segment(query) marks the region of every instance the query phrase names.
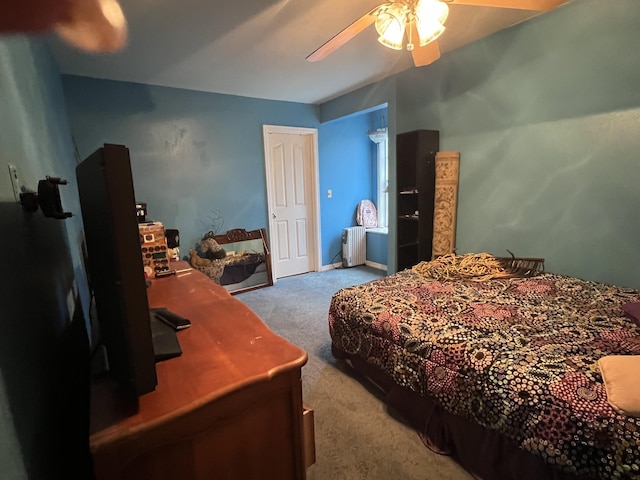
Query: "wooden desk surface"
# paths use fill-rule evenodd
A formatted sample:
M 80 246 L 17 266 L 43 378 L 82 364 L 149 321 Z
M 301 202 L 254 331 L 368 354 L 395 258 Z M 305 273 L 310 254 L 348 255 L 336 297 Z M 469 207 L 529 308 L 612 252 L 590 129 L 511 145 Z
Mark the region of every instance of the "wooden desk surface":
M 183 355 L 156 364 L 158 383 L 156 390 L 140 397 L 139 413 L 125 417 L 118 411 L 117 402 L 105 386 L 95 385 L 92 393 L 91 448 L 94 452 L 102 446 L 146 431 L 246 386 L 267 380 L 282 372 L 303 366 L 307 360 L 306 352 L 273 333 L 253 311 L 203 274 L 194 270 L 154 280 L 148 291 L 149 307 L 165 307 L 191 320 L 192 327 L 178 332 L 178 339 L 183 351 Z M 173 266 L 176 270 L 190 268 L 186 262 L 175 262 Z

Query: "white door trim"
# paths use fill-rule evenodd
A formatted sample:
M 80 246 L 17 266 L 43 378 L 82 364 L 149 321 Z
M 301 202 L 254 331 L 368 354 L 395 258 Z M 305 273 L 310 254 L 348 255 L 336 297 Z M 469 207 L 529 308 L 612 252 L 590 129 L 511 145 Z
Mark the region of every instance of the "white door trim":
M 313 265 L 313 271 L 320 271 L 322 263 L 321 252 L 320 214 L 319 183 L 318 140 L 318 130 L 314 128 L 268 125 L 263 125 L 264 161 L 265 162 L 268 220 L 269 243 L 272 251 L 278 246 L 274 240 L 274 235 L 272 225 L 273 212 L 272 197 L 274 180 L 270 169 L 268 168 L 269 146 L 268 138 L 270 133 L 285 134 L 293 134 L 306 135 L 310 136 L 312 143 L 311 153 L 312 159 L 311 178 L 307 179 L 313 198 L 310 202 L 311 212 L 309 223 L 313 231 L 309 232 L 309 236 L 313 241 L 310 247 L 310 255 Z M 274 266 L 273 278 L 275 283 L 278 277 Z

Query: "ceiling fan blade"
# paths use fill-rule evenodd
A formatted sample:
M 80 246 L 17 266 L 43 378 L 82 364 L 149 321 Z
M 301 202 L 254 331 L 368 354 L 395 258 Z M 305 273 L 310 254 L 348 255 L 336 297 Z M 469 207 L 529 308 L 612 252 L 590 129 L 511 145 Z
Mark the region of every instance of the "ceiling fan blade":
M 419 44 L 415 44 L 414 48 L 411 53 L 413 58 L 414 64 L 417 67 L 425 66 L 430 64 L 434 62 L 440 58 L 440 51 L 439 46 L 437 40 L 429 43 L 424 46 L 419 46 Z
M 506 8 L 542 11 L 547 11 L 552 10 L 568 0 L 445 0 L 446 3 L 465 5 L 483 6 L 487 7 Z
M 373 9 L 348 26 L 306 57 L 306 61 L 313 62 L 320 61 L 335 51 L 357 35 L 370 25 L 375 22 L 377 17 L 375 14 L 378 10 L 380 6 Z

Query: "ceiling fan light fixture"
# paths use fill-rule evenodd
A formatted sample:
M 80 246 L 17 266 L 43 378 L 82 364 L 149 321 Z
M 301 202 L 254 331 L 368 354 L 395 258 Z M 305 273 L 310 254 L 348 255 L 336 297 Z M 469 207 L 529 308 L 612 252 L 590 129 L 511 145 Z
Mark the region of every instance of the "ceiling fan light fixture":
M 415 9 L 415 13 L 418 18 L 425 20 L 432 20 L 436 21 L 442 25 L 446 22 L 449 12 L 449 8 L 447 4 L 439 0 L 419 0 L 416 5 Z
M 377 31 L 379 35 L 378 41 L 385 46 L 400 51 L 403 47 L 404 34 L 407 21 L 407 11 L 405 5 L 398 3 L 393 3 L 386 9 L 379 13 L 375 25 Z
M 428 22 L 424 22 L 416 21 L 416 26 L 418 33 L 420 46 L 423 46 L 435 40 L 442 35 L 445 30 L 445 26 L 437 22 L 432 21 Z
M 416 28 L 418 33 L 419 41 L 420 46 L 424 46 L 440 37 L 445 30 L 444 23 L 448 17 L 449 9 L 448 5 L 438 0 L 419 0 L 416 6 L 415 15 Z
M 440 58 L 441 52 L 438 39 L 445 30 L 445 23 L 449 14 L 449 3 L 482 7 L 545 11 L 549 11 L 566 2 L 566 0 L 382 0 L 383 2 L 374 7 L 349 25 L 305 58 L 311 62 L 322 60 L 371 25 L 375 24 L 379 42 L 389 48 L 401 50 L 406 37 L 406 50 L 411 52 L 415 67 L 427 66 Z

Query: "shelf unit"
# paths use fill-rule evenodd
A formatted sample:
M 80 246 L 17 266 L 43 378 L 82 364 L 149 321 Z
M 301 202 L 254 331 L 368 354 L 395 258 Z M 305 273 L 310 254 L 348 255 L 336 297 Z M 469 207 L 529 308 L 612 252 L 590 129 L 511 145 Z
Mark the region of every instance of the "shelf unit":
M 396 151 L 397 221 L 397 271 L 408 268 L 422 261 L 431 259 L 432 251 L 434 208 L 435 180 L 435 156 L 439 148 L 439 131 L 433 130 L 418 130 L 397 134 Z

